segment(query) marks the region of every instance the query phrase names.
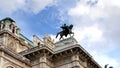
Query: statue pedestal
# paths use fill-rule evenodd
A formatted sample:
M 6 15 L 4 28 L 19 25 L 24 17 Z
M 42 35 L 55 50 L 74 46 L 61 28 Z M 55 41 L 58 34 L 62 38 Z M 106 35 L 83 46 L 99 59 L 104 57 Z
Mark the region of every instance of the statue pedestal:
M 61 40 L 55 43 L 55 51 L 66 48 L 73 46 L 76 44 L 77 44 L 77 42 L 75 38 L 71 37 L 69 37 L 69 38 Z
M 56 47 L 63 46 L 71 45 L 75 45 L 77 42 L 75 38 L 71 37 L 69 37 L 69 38 L 61 40 L 57 42 L 56 43 Z

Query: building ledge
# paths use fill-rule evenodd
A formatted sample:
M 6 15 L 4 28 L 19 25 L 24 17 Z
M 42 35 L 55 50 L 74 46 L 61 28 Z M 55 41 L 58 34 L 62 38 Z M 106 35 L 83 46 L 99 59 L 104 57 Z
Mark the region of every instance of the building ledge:
M 0 44 L 0 51 L 2 51 L 13 57 L 18 60 L 25 63 L 30 66 L 30 60 L 26 58 L 12 50 L 5 46 L 6 45 Z

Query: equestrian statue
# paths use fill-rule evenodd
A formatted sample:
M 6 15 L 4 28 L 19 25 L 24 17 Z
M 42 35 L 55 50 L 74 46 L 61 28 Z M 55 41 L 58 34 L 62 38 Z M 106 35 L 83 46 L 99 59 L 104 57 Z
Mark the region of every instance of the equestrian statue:
M 65 24 L 60 27 L 61 29 L 62 27 L 62 31 L 57 33 L 56 38 L 57 38 L 59 34 L 60 36 L 59 41 L 62 37 L 63 39 L 63 36 L 67 37 L 69 33 L 70 37 L 71 37 L 71 33 L 73 37 L 74 35 L 74 33 L 72 31 L 73 25 L 72 24 L 68 26 L 68 25 Z

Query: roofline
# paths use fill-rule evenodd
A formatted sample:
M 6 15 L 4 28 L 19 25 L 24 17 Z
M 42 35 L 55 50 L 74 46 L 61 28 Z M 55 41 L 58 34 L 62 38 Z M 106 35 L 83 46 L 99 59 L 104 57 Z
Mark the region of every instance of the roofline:
M 12 18 L 8 17 L 5 18 L 0 21 L 4 21 L 8 19 L 9 21 L 10 19 L 10 21 L 15 23 L 15 22 Z
M 31 46 L 33 46 L 33 42 L 23 35 L 24 34 L 19 33 L 20 37 L 21 38 L 28 42 Z
M 87 56 L 88 54 L 88 56 L 92 62 L 96 64 L 97 66 L 101 67 L 93 58 L 89 53 L 78 44 L 77 44 L 75 45 L 74 45 L 70 47 L 62 49 L 63 50 L 54 51 L 45 45 L 41 46 L 37 46 L 33 48 L 29 49 L 31 50 L 26 50 L 20 53 L 20 54 L 25 56 L 26 55 L 30 54 L 37 51 L 45 49 L 46 50 L 47 50 L 54 55 L 62 52 L 65 51 L 72 49 L 77 47 L 78 48 L 82 50 Z M 25 52 L 26 52 L 26 54 L 21 54 Z M 33 52 L 33 50 L 34 50 L 34 51 Z
M 54 51 L 45 45 L 41 44 L 40 46 L 37 46 L 27 50 L 20 52 L 19 54 L 23 55 L 27 55 L 34 52 L 45 49 L 49 51 L 50 53 L 54 54 Z M 24 54 L 25 53 L 27 54 Z

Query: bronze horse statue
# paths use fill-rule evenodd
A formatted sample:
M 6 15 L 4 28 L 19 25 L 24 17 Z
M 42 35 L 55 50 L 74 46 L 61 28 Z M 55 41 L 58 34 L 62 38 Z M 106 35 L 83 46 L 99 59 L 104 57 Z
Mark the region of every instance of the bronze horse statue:
M 67 37 L 69 33 L 70 37 L 72 33 L 73 36 L 74 34 L 72 31 L 73 25 L 72 24 L 68 26 L 65 24 L 62 26 L 61 25 L 62 31 L 57 33 L 56 38 L 57 38 L 59 34 L 60 36 L 59 41 L 62 37 L 63 39 L 63 36 Z

